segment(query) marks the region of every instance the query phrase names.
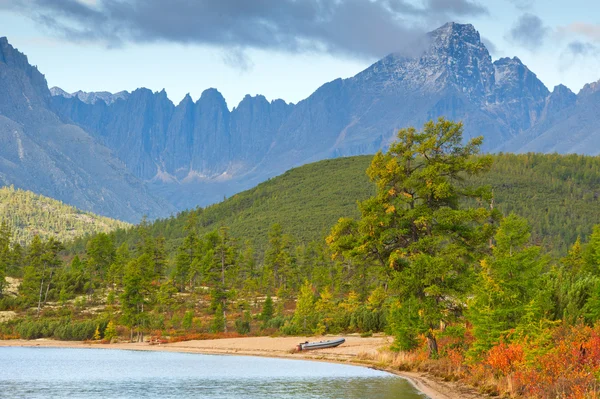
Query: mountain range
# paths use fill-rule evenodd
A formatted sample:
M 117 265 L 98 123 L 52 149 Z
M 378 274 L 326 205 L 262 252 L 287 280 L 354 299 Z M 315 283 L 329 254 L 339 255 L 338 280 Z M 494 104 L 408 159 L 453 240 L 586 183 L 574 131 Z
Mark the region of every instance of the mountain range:
M 38 143 L 39 151 L 45 154 L 51 149 L 65 159 L 83 156 L 89 165 L 85 172 L 91 180 L 101 180 L 94 186 L 80 184 L 85 196 L 55 176 L 57 191 L 51 194 L 52 180 L 44 175 L 48 171 L 40 159 L 40 172 L 20 186 L 105 215 L 131 220 L 144 213 L 153 218 L 173 211 L 213 203 L 296 166 L 327 158 L 373 153 L 389 144 L 398 129 L 407 126 L 420 126 L 427 120 L 441 116 L 465 122 L 465 137 L 484 135 L 484 150 L 488 152 L 547 152 L 600 154 L 600 129 L 598 125 L 600 102 L 600 83 L 587 84 L 577 95 L 561 84 L 551 91 L 517 57 L 493 60 L 475 28 L 468 24 L 449 23 L 429 33 L 427 49 L 418 57 L 390 54 L 355 76 L 326 83 L 305 100 L 293 105 L 280 100 L 268 102 L 263 96 L 247 96 L 231 110 L 217 89 L 207 89 L 196 102 L 188 95 L 176 106 L 165 93 L 141 88 L 130 93 L 67 93 L 58 88 L 48 89 L 43 76 L 21 56 L 18 66 L 1 57 L 0 117 L 21 124 L 29 124 L 27 132 L 11 133 L 13 127 L 1 131 L 14 147 L 8 156 L 0 148 L 0 158 L 18 159 L 21 152 Z M 52 148 L 47 126 L 39 121 L 51 119 L 55 131 L 66 131 L 75 136 Z M 12 175 L 0 163 L 0 182 L 17 185 L 16 170 Z M 102 187 L 111 203 L 94 201 L 92 191 Z M 58 165 L 59 174 L 79 176 L 73 165 Z M 18 84 L 4 85 L 6 73 L 14 75 L 20 70 Z M 17 52 L 2 38 L 2 51 Z M 33 143 L 25 145 L 20 135 L 26 135 Z
M 5 38 L 0 38 L 0 185 L 5 186 L 11 185 L 59 200 L 87 211 L 128 221 L 138 220 L 144 215 L 168 215 L 174 208 L 165 201 L 151 195 L 144 182 L 129 171 L 123 162 L 113 155 L 110 149 L 101 144 L 81 127 L 64 121 L 55 113 L 51 95 L 44 77 L 37 68 L 30 65 L 26 57 L 11 46 Z

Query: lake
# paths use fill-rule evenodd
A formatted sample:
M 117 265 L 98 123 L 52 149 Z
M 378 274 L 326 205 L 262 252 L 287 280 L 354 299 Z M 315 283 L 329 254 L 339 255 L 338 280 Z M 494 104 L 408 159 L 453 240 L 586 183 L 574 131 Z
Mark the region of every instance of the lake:
M 239 356 L 205 355 L 164 352 L 152 352 L 94 349 L 32 348 L 9 347 L 0 349 L 0 398 L 173 398 L 266 399 L 270 398 L 319 399 L 331 398 L 340 399 L 375 398 L 386 399 L 425 399 L 408 381 L 391 374 L 361 367 L 308 361 Z

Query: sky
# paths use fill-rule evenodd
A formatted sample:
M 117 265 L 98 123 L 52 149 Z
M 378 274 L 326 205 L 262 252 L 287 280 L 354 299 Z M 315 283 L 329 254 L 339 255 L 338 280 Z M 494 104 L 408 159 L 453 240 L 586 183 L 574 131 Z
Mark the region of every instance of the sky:
M 188 92 L 195 101 L 205 89 L 213 87 L 223 94 L 230 108 L 235 107 L 246 94 L 261 94 L 270 100 L 279 98 L 295 103 L 307 97 L 321 85 L 339 77 L 346 78 L 354 75 L 391 52 L 413 55 L 417 53 L 424 34 L 450 21 L 473 24 L 480 33 L 493 59 L 517 56 L 551 89 L 561 83 L 577 93 L 585 84 L 600 80 L 600 3 L 595 0 L 242 0 L 0 0 L 0 36 L 4 36 L 44 73 L 50 87 L 58 86 L 67 91 L 131 91 L 142 86 L 157 91 L 164 89 L 176 105 Z

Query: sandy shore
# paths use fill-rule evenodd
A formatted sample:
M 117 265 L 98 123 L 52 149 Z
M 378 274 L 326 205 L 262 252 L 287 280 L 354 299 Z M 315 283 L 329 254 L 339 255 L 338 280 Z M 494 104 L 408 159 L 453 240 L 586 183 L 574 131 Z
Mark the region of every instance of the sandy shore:
M 146 343 L 119 343 L 107 345 L 86 343 L 73 341 L 59 341 L 42 339 L 38 340 L 0 340 L 0 347 L 5 346 L 79 348 L 114 349 L 129 350 L 163 351 L 208 354 L 246 355 L 321 361 L 349 364 L 378 368 L 398 375 L 407 379 L 413 383 L 415 387 L 432 399 L 480 399 L 485 397 L 466 387 L 453 382 L 446 382 L 423 373 L 403 372 L 379 367 L 373 362 L 364 359 L 364 355 L 377 354 L 380 349 L 389 345 L 391 338 L 383 337 L 361 338 L 357 336 L 346 336 L 346 343 L 339 347 L 314 351 L 294 353 L 293 349 L 299 342 L 314 341 L 316 338 L 292 337 L 253 337 L 207 340 L 201 340 L 155 345 L 150 345 Z

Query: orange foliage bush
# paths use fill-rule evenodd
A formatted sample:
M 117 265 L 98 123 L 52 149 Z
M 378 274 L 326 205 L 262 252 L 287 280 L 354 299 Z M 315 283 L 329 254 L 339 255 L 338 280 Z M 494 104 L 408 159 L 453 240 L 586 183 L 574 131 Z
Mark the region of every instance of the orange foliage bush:
M 551 339 L 541 344 L 535 340 L 523 339 L 508 343 L 500 343 L 486 353 L 482 362 L 469 362 L 464 358 L 469 339 L 468 332 L 464 340 L 445 337 L 439 338 L 440 358 L 436 360 L 426 359 L 427 351 L 424 341 L 417 350 L 402 355 L 404 368 L 420 369 L 447 378 L 456 378 L 477 386 L 481 391 L 498 395 L 506 394 L 515 397 L 531 399 L 600 399 L 600 324 L 594 327 L 580 326 L 558 326 L 549 331 Z
M 509 375 L 516 370 L 520 363 L 522 363 L 524 358 L 524 352 L 523 348 L 520 344 L 514 343 L 508 344 L 502 343 L 492 348 L 489 352 L 488 351 L 486 362 L 491 368 L 494 373 L 498 375 L 508 376 Z

